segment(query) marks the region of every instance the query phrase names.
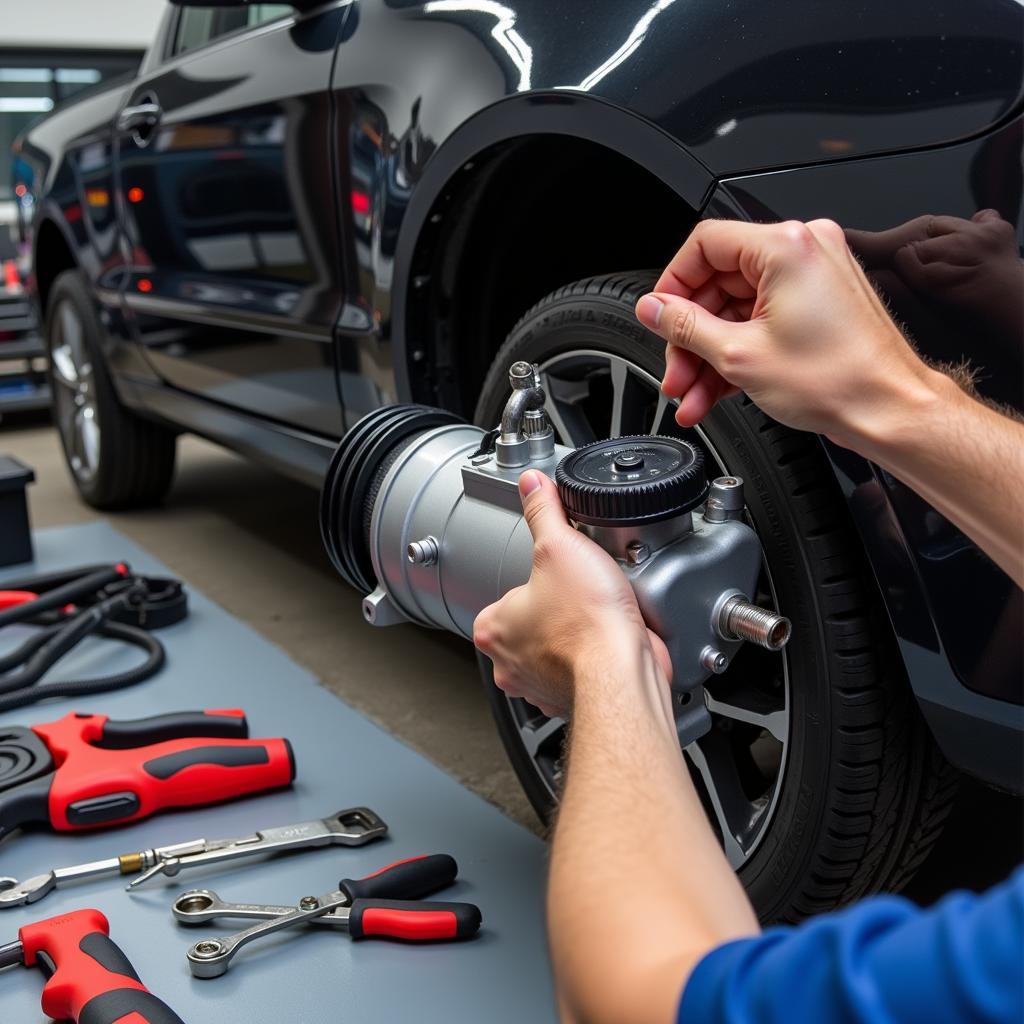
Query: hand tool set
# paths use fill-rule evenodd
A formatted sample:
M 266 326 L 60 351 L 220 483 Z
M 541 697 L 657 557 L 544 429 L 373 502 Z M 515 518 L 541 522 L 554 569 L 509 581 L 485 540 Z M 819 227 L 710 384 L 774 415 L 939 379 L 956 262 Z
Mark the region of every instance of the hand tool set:
M 201 889 L 185 892 L 173 903 L 173 914 L 182 924 L 195 925 L 223 917 L 257 919 L 258 923 L 232 935 L 199 941 L 186 953 L 190 968 L 197 978 L 212 978 L 226 973 L 235 954 L 245 945 L 258 938 L 305 923 L 325 924 L 347 931 L 352 939 L 383 937 L 415 942 L 467 939 L 477 933 L 482 919 L 478 907 L 467 903 L 424 901 L 420 899 L 454 883 L 458 866 L 451 856 L 439 854 L 401 860 L 359 880 L 342 879 L 337 889 L 319 897 L 305 896 L 294 906 L 225 903 L 211 890 Z
M 124 876 L 143 872 L 126 887 L 131 890 L 157 875 L 173 877 L 183 870 L 215 865 L 240 859 L 317 848 L 329 845 L 360 846 L 387 835 L 387 824 L 369 808 L 359 807 L 340 811 L 327 818 L 265 829 L 243 837 L 215 840 L 197 839 L 161 847 L 121 854 L 104 860 L 52 870 L 20 882 L 9 876 L 0 876 L 0 909 L 37 902 L 55 889 L 69 883 L 114 875 Z
M 40 967 L 48 977 L 42 996 L 42 1008 L 47 1015 L 58 1020 L 70 1020 L 78 1024 L 183 1024 L 180 1018 L 164 1003 L 145 988 L 125 954 L 109 937 L 109 927 L 106 917 L 99 910 L 83 909 L 21 927 L 17 939 L 0 947 L 0 969 L 18 964 L 28 967 Z
M 187 596 L 179 580 L 135 575 L 124 562 L 113 565 L 100 565 L 6 581 L 0 593 L 0 628 L 17 622 L 40 627 L 14 650 L 0 657 L 0 712 L 48 698 L 85 695 L 125 688 L 152 677 L 165 662 L 164 645 L 150 631 L 177 623 L 187 616 Z M 145 660 L 134 668 L 94 679 L 39 682 L 55 664 L 86 637 L 94 634 L 136 646 L 146 652 Z
M 20 829 L 33 826 L 74 833 L 130 823 L 169 809 L 211 804 L 290 785 L 297 774 L 292 746 L 285 738 L 251 739 L 243 710 L 221 709 L 162 714 L 135 720 L 114 720 L 103 714 L 75 713 L 33 726 L 0 726 L 0 843 Z M 47 698 L 89 694 L 128 686 L 152 676 L 165 661 L 164 647 L 148 631 L 180 621 L 187 613 L 187 597 L 179 581 L 137 575 L 121 562 L 23 578 L 0 589 L 0 628 L 17 623 L 37 628 L 12 651 L 0 655 L 0 712 Z M 190 970 L 197 979 L 223 975 L 239 949 L 262 936 L 307 923 L 337 928 L 355 940 L 376 937 L 416 943 L 465 939 L 478 933 L 482 915 L 474 904 L 423 900 L 455 882 L 458 867 L 452 856 L 437 854 L 401 860 L 361 879 L 343 878 L 336 889 L 318 897 L 305 895 L 295 906 L 225 903 L 212 890 L 194 889 L 176 898 L 171 911 L 178 922 L 195 925 L 225 916 L 256 921 L 241 933 L 196 942 L 186 953 Z M 0 947 L 0 969 L 17 964 L 40 967 L 47 976 L 41 1006 L 50 1017 L 82 1024 L 182 1024 L 180 1017 L 144 987 L 124 953 L 110 939 L 107 919 L 98 909 L 80 909 L 22 927 L 16 940 Z M 64 885 L 102 877 L 135 875 L 128 890 L 158 876 L 173 878 L 182 871 L 334 845 L 354 847 L 385 837 L 389 826 L 368 807 L 352 807 L 323 819 L 262 829 L 247 835 L 213 840 L 199 838 L 50 870 L 22 881 L 0 875 L 0 909 L 34 903 Z M 41 683 L 42 676 L 90 634 L 120 640 L 146 650 L 146 660 L 133 669 L 99 678 Z

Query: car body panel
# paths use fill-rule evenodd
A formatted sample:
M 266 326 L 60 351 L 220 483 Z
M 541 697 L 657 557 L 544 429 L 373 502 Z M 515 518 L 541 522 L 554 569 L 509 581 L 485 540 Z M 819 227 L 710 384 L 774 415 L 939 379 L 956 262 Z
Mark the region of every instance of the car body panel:
M 1020 158 L 1024 120 L 1017 119 L 985 138 L 924 152 L 732 179 L 721 182 L 708 214 L 756 220 L 829 217 L 845 225 L 852 248 L 921 352 L 935 361 L 956 364 L 968 357 L 982 397 L 1024 412 L 1024 325 L 1019 260 L 1024 241 L 1023 184 Z M 864 543 L 917 694 L 943 747 L 956 761 L 965 761 L 962 745 L 971 745 L 973 759 L 989 759 L 989 774 L 1009 786 L 1019 775 L 1024 749 L 1019 743 L 984 743 L 959 720 L 932 708 L 952 708 L 998 730 L 1008 719 L 1023 731 L 1024 648 L 1020 642 L 1024 593 L 957 529 L 896 478 L 831 444 L 829 451 Z M 935 268 L 932 277 L 914 273 L 900 249 L 917 243 L 894 231 L 912 232 L 921 217 L 920 238 L 941 228 L 962 230 L 955 264 Z M 1005 248 L 967 248 L 968 223 L 982 210 L 996 211 Z M 941 218 L 931 229 L 926 219 Z
M 342 430 L 333 354 L 333 329 L 342 300 L 331 166 L 322 149 L 330 128 L 329 80 L 336 39 L 346 9 L 334 8 L 316 16 L 282 19 L 170 59 L 135 82 L 128 105 L 155 99 L 163 110 L 159 125 L 141 141 L 129 133 L 118 133 L 120 193 L 124 199 L 124 226 L 131 265 L 123 289 L 134 332 L 158 374 L 175 387 L 288 424 L 329 436 Z

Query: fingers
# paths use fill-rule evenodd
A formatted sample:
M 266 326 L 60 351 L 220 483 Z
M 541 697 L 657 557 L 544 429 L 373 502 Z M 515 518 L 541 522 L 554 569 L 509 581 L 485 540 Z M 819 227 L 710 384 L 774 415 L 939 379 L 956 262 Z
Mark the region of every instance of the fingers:
M 757 225 L 736 221 L 706 220 L 698 224 L 662 274 L 653 291 L 689 298 L 716 274 L 734 275 L 738 272 L 750 286 L 756 287 L 758 274 L 758 260 L 749 258 L 764 238 L 771 226 Z
M 642 297 L 637 304 L 635 314 L 642 324 L 659 335 L 671 345 L 694 354 L 717 366 L 724 349 L 746 334 L 750 323 L 739 323 L 721 319 L 692 301 L 665 293 L 652 293 Z
M 728 391 L 734 390 L 709 363 L 703 363 L 694 383 L 680 398 L 680 402 L 675 414 L 675 420 L 680 426 L 687 427 L 693 426 L 702 420 Z
M 574 532 L 569 525 L 554 482 L 544 474 L 534 470 L 530 470 L 520 475 L 519 488 L 525 517 L 535 543 L 552 538 L 565 531 Z
M 666 363 L 662 386 L 662 390 L 665 395 L 672 398 L 677 398 L 686 393 L 696 380 L 704 361 L 693 352 L 686 351 L 668 343 L 666 347 Z

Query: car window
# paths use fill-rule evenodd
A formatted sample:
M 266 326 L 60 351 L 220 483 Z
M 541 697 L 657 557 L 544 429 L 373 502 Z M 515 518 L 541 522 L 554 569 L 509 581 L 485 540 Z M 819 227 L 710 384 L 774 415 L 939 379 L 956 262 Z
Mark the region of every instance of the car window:
M 221 7 L 188 7 L 181 10 L 173 50 L 174 56 L 201 47 L 218 38 L 245 28 L 251 28 L 293 12 L 293 5 L 284 3 L 256 3 L 243 6 Z

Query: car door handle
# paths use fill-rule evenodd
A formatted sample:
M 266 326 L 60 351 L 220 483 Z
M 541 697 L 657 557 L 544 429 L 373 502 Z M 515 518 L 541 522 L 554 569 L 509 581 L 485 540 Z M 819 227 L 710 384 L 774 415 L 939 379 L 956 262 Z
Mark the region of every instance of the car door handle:
M 116 125 L 117 129 L 122 132 L 138 132 L 145 129 L 154 127 L 159 121 L 162 113 L 161 107 L 155 102 L 145 102 L 136 105 L 124 107 L 117 116 Z

